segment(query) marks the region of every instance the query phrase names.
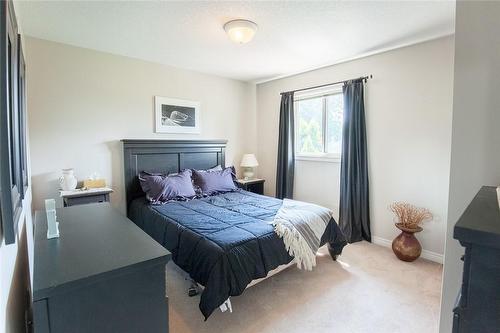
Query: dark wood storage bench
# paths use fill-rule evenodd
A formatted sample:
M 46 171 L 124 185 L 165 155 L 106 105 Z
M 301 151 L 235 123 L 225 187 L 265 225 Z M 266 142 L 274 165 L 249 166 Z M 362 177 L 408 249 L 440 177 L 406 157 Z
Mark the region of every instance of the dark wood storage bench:
M 37 211 L 35 218 L 33 305 L 35 332 L 96 332 L 168 332 L 168 300 L 166 294 L 166 264 L 170 258 L 171 254 L 128 219 L 120 214 L 107 203 L 68 207 L 57 210 L 57 219 L 61 237 L 47 240 L 47 224 L 45 211 Z

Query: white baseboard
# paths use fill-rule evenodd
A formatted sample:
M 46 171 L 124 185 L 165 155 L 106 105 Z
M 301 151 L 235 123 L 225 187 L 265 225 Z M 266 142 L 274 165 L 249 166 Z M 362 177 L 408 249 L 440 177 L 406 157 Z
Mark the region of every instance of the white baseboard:
M 442 264 L 443 264 L 443 255 L 435 252 L 422 249 L 421 257 L 428 260 Z M 372 236 L 372 242 L 375 244 L 390 248 L 392 248 L 392 241 L 376 236 Z

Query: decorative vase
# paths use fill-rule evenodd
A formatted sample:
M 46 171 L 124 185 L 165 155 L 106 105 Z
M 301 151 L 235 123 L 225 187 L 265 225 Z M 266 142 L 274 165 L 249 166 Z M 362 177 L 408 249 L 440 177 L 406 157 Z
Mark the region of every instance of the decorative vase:
M 392 247 L 393 251 L 398 258 L 403 261 L 411 262 L 417 259 L 421 254 L 422 249 L 421 245 L 417 239 L 414 234 L 423 230 L 421 227 L 413 228 L 407 228 L 403 226 L 399 223 L 395 223 L 396 227 L 401 230 L 401 234 L 394 239 L 392 243 Z
M 66 191 L 70 191 L 76 189 L 77 184 L 77 180 L 75 176 L 74 175 L 74 171 L 71 167 L 70 169 L 63 169 L 62 171 L 62 175 L 59 179 L 59 183 L 61 187 L 62 190 Z

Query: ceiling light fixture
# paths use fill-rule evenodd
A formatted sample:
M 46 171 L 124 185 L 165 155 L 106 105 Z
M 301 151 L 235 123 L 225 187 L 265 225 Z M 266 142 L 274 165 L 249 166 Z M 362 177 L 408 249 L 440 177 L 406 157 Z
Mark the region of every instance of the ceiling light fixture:
M 252 40 L 256 32 L 257 28 L 257 24 L 251 21 L 242 19 L 232 20 L 225 23 L 223 27 L 225 31 L 228 35 L 230 39 L 234 42 L 241 44 L 247 43 Z

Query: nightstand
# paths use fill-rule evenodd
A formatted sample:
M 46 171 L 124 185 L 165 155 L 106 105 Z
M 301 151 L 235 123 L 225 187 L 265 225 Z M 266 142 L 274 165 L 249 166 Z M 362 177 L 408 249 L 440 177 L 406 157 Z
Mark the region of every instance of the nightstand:
M 263 179 L 252 179 L 246 180 L 242 179 L 238 179 L 236 182 L 239 188 L 240 188 L 247 191 L 263 195 L 264 193 L 264 184 L 265 180 Z
M 64 207 L 93 203 L 110 202 L 109 194 L 113 192 L 113 190 L 109 188 L 92 188 L 94 189 L 81 190 L 79 189 L 71 191 L 60 191 L 60 195 L 63 200 Z

